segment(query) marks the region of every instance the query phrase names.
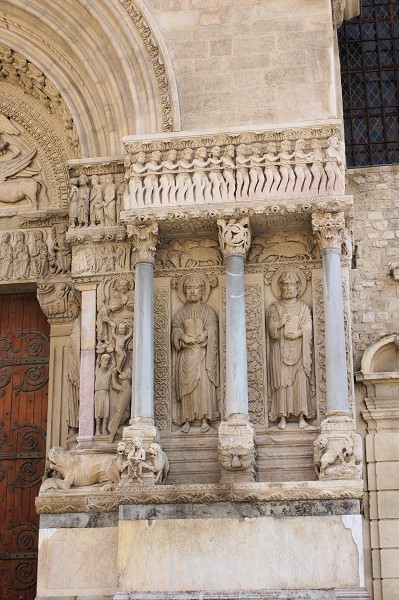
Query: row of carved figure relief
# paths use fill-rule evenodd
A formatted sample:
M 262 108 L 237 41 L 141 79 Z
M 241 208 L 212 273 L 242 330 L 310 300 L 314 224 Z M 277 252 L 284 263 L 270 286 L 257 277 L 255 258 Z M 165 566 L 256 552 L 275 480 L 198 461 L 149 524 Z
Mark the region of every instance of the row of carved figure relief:
M 125 178 L 129 183 L 125 198 L 125 209 L 145 206 L 176 205 L 255 199 L 277 196 L 303 196 L 332 193 L 339 194 L 344 193 L 345 158 L 343 144 L 335 135 L 328 139 L 328 147 L 323 150 L 319 139 L 311 139 L 309 149 L 304 138 L 297 139 L 293 149 L 291 140 L 283 140 L 278 150 L 276 142 L 269 142 L 265 147 L 262 143 L 231 145 L 226 145 L 223 150 L 219 145 L 208 149 L 204 145 L 194 150 L 189 147 L 182 150 L 179 158 L 177 149 L 171 149 L 164 154 L 159 149 L 152 152 L 148 161 L 145 151 L 138 152 L 128 166 Z
M 45 277 L 50 273 L 57 274 L 70 272 L 71 266 L 71 249 L 66 239 L 67 225 L 61 225 L 51 229 L 51 244 L 47 237 L 47 232 L 40 229 L 29 231 L 4 232 L 1 237 L 0 246 L 0 276 L 1 280 L 23 279 Z
M 71 178 L 70 183 L 70 194 L 69 198 L 70 206 L 70 226 L 114 226 L 118 224 L 119 218 L 121 196 L 116 185 L 112 174 L 106 175 L 104 185 L 100 183 L 99 175 L 93 175 L 90 180 L 86 175 L 82 174 L 77 178 Z

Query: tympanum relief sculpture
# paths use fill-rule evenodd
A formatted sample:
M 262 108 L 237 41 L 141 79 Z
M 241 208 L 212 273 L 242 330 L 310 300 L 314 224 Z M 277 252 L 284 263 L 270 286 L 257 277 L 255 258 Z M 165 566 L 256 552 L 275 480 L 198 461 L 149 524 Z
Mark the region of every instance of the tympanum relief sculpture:
M 219 416 L 217 405 L 219 382 L 219 354 L 218 331 L 218 318 L 214 309 L 206 303 L 209 296 L 210 286 L 209 281 L 202 275 L 198 274 L 181 277 L 178 287 L 178 293 L 183 305 L 175 314 L 172 324 L 172 342 L 175 400 L 175 415 L 173 421 L 180 426 L 183 433 L 189 433 L 191 425 L 199 423 L 202 434 L 210 430 L 210 423 L 216 421 Z
M 286 270 L 275 274 L 272 283 L 273 291 L 277 299 L 268 309 L 266 320 L 269 339 L 269 375 L 271 406 L 269 416 L 270 422 L 278 421 L 279 429 L 286 429 L 288 420 L 296 419 L 300 429 L 308 427 L 308 420 L 315 417 L 314 401 L 313 364 L 312 352 L 313 348 L 312 323 L 312 316 L 309 306 L 299 298 L 305 290 L 306 281 L 301 272 Z
M 95 418 L 96 426 L 95 435 L 113 441 L 116 435 L 118 428 L 128 420 L 130 413 L 131 383 L 132 375 L 131 369 L 133 326 L 133 310 L 134 306 L 132 282 L 124 276 L 109 278 L 100 284 L 98 290 L 97 313 L 97 361 L 95 381 Z
M 21 126 L 18 126 L 4 115 L 0 113 L 0 209 L 9 204 L 20 206 L 27 206 L 36 209 L 38 205 L 39 193 L 45 205 L 49 204 L 45 185 L 40 175 L 40 169 L 33 167 L 32 163 L 36 155 L 37 150 L 26 151 L 20 148 L 14 141 L 14 137 L 21 135 L 23 130 Z

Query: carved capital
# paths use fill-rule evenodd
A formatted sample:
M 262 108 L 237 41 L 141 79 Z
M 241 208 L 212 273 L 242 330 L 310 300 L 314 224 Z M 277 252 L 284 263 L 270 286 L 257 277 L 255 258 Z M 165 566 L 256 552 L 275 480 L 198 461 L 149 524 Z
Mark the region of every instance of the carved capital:
M 321 252 L 329 250 L 334 250 L 341 252 L 345 227 L 345 218 L 343 212 L 332 213 L 326 212 L 324 213 L 312 213 L 312 225 L 316 240 L 320 247 Z
M 76 318 L 80 311 L 80 302 L 78 294 L 71 284 L 64 282 L 59 282 L 50 284 L 37 284 L 37 297 L 42 310 L 51 324 L 62 323 L 72 323 Z
M 133 243 L 132 247 L 133 251 L 137 253 L 134 258 L 135 262 L 140 261 L 155 261 L 155 254 L 158 241 L 158 223 L 152 223 L 148 225 L 137 225 L 129 224 L 127 227 L 127 234 L 129 238 L 132 238 Z
M 240 254 L 246 256 L 250 247 L 251 241 L 251 230 L 248 216 L 240 219 L 218 219 L 217 223 L 219 230 L 219 243 L 224 257 L 235 254 Z

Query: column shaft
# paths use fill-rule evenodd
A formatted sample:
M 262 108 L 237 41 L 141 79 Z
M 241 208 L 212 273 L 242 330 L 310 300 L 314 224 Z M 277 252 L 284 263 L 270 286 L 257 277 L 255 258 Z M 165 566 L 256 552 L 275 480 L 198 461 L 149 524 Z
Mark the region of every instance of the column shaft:
M 245 299 L 244 272 L 244 255 L 233 254 L 225 257 L 226 271 L 226 405 L 225 410 L 227 415 L 238 413 L 248 415 L 248 394 L 247 371 L 246 326 Z
M 133 389 L 131 414 L 132 418 L 145 417 L 154 418 L 154 351 L 153 328 L 153 261 L 138 261 L 136 264 L 135 287 L 134 337 L 133 362 Z
M 325 327 L 326 378 L 326 390 L 327 412 L 336 411 L 349 411 L 346 352 L 345 343 L 344 310 L 340 257 L 339 251 L 332 249 L 322 251 Z
M 93 444 L 94 430 L 94 392 L 95 370 L 96 318 L 96 286 L 93 289 L 82 289 L 81 310 L 81 345 L 80 368 L 80 393 L 79 416 L 79 423 L 78 448 L 91 448 Z

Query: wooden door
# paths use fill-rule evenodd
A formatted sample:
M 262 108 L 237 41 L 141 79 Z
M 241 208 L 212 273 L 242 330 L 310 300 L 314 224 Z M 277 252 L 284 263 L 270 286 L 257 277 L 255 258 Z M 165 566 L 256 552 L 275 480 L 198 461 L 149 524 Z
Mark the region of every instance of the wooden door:
M 49 326 L 34 294 L 0 295 L 0 598 L 6 600 L 34 600 L 36 593 L 37 546 L 38 540 L 38 518 L 34 504 L 45 468 L 45 448 L 49 343 Z

